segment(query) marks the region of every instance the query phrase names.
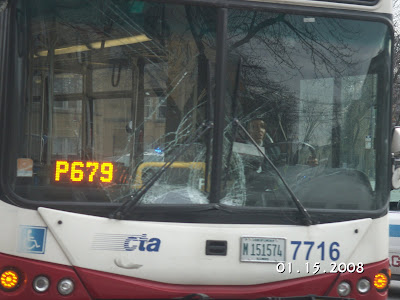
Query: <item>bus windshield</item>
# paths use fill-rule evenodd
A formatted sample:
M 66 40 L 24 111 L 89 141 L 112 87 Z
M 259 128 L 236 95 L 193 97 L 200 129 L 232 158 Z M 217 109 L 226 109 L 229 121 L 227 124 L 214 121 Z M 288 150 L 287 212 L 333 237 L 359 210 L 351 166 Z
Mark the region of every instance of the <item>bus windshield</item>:
M 379 103 L 384 100 L 382 93 L 388 83 L 383 81 L 382 69 L 387 62 L 389 42 L 388 30 L 384 24 L 323 17 L 291 15 L 286 13 L 254 12 L 230 9 L 228 21 L 228 47 L 231 60 L 230 68 L 241 75 L 229 81 L 226 115 L 227 123 L 224 140 L 226 177 L 226 201 L 236 198 L 238 202 L 253 206 L 289 206 L 294 205 L 283 185 L 283 179 L 306 208 L 364 209 L 368 210 L 375 207 L 376 171 L 376 154 L 375 139 L 377 132 Z M 262 150 L 278 169 L 282 179 L 262 155 Z M 243 129 L 235 125 L 235 118 L 243 125 Z M 263 149 L 257 151 L 254 143 L 258 144 Z
M 44 205 L 48 202 L 115 203 L 124 203 L 139 194 L 137 205 L 208 205 L 213 183 L 210 179 L 216 165 L 212 159 L 222 150 L 219 205 L 230 207 L 277 208 L 290 209 L 294 207 L 289 188 L 306 209 L 373 210 L 382 207 L 384 202 L 378 199 L 380 167 L 376 157 L 384 150 L 376 147 L 377 134 L 384 122 L 380 107 L 389 101 L 387 66 L 390 62 L 390 29 L 385 23 L 367 20 L 354 20 L 326 15 L 305 15 L 269 10 L 228 9 L 225 63 L 227 67 L 224 99 L 215 98 L 216 83 L 215 68 L 222 62 L 217 59 L 218 8 L 199 5 L 194 6 L 142 1 L 93 0 L 81 1 L 18 1 L 20 17 L 17 26 L 18 56 L 24 58 L 25 71 L 20 74 L 22 96 L 10 103 L 14 115 L 11 142 L 17 151 L 10 151 L 9 185 L 17 196 Z M 217 104 L 223 104 L 224 128 L 212 128 Z M 215 140 L 215 130 L 223 130 L 223 140 Z

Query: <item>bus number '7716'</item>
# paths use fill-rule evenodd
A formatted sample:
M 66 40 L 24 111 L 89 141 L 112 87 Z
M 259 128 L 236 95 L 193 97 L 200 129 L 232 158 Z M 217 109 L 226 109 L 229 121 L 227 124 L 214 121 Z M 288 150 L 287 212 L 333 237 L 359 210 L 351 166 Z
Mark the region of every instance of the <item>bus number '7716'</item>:
M 337 242 L 333 242 L 327 245 L 324 241 L 319 243 L 317 246 L 315 241 L 291 241 L 291 244 L 296 246 L 295 250 L 294 250 L 292 259 L 295 260 L 297 259 L 297 254 L 300 248 L 306 248 L 306 251 L 305 260 L 309 260 L 312 249 L 314 248 L 313 253 L 318 252 L 320 256 L 320 260 L 325 260 L 326 254 L 326 252 L 329 256 L 329 259 L 333 261 L 337 261 L 338 260 L 340 256 L 339 243 Z M 303 260 L 303 257 L 298 258 Z M 315 244 L 316 246 L 314 247 Z

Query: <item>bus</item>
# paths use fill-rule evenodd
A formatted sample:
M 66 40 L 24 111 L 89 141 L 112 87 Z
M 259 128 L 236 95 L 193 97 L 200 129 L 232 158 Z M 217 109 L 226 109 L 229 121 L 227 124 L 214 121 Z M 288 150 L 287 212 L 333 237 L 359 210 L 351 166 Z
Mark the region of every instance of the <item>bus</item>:
M 390 0 L 226 0 L 35 0 L 1 0 L 0 8 L 0 299 L 84 300 L 131 299 L 387 299 L 390 280 L 388 212 L 391 175 L 391 89 L 393 41 L 392 8 Z
M 391 275 L 391 281 L 400 281 L 400 248 L 399 239 L 400 235 L 399 234 L 400 223 L 399 200 L 399 190 L 395 190 L 391 192 L 391 196 L 389 216 L 389 260 Z

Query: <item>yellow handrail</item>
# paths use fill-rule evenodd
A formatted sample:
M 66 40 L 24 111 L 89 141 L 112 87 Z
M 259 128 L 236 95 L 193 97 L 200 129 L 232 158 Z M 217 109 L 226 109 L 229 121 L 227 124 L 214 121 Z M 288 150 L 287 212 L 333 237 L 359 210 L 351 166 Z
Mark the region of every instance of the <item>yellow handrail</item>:
M 167 163 L 165 162 L 145 162 L 140 164 L 137 170 L 135 180 L 133 186 L 134 189 L 138 189 L 142 187 L 143 183 L 142 178 L 143 169 L 151 167 L 161 168 Z M 171 168 L 188 168 L 192 169 L 201 170 L 205 173 L 205 163 L 203 162 L 174 162 L 168 167 Z

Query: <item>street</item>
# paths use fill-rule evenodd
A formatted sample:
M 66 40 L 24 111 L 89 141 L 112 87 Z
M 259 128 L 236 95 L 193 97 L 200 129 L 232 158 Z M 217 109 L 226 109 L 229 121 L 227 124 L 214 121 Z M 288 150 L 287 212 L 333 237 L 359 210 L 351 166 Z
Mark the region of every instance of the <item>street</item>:
M 392 281 L 390 285 L 389 294 L 388 300 L 396 300 L 400 299 L 400 281 Z

